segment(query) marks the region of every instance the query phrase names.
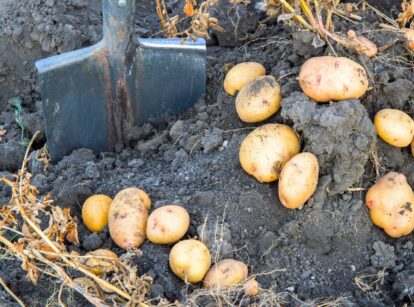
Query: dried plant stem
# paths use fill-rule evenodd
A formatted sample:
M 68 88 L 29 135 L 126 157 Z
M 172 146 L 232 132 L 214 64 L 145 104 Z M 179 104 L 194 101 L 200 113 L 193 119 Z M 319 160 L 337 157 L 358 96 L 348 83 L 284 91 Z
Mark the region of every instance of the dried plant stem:
M 301 16 L 296 14 L 295 11 L 295 10 L 289 3 L 284 0 L 280 0 L 280 2 L 293 16 L 296 20 L 306 28 L 311 31 L 313 31 L 313 29 L 311 25 Z
M 14 293 L 5 283 L 1 277 L 0 278 L 0 283 L 3 287 L 15 300 L 20 306 L 25 307 L 25 305 L 22 300 L 17 297 Z

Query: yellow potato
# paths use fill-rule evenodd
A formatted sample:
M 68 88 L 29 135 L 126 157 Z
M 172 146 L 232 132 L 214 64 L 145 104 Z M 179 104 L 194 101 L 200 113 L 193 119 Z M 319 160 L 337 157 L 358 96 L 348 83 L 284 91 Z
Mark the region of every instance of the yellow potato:
M 411 51 L 414 51 L 414 30 L 412 29 L 405 28 L 404 31 L 404 36 L 406 40 L 406 44 L 407 48 Z
M 411 146 L 411 151 L 413 158 L 414 156 L 414 138 L 412 142 L 411 141 L 411 145 L 410 148 Z
M 298 137 L 294 130 L 288 126 L 280 124 L 266 124 L 252 131 L 243 141 L 240 148 L 239 157 L 242 168 L 249 174 L 253 176 L 260 182 L 272 182 L 278 179 L 283 166 L 287 161 L 300 152 L 300 142 Z
M 286 208 L 294 209 L 302 207 L 305 203 L 313 194 L 316 189 L 318 183 L 319 169 L 318 159 L 312 153 L 304 152 L 295 156 L 285 164 L 281 172 L 278 184 L 279 199 Z
M 368 190 L 366 197 L 366 204 L 370 211 L 371 219 L 374 224 L 383 229 L 390 236 L 396 238 L 406 235 L 412 232 L 414 228 L 414 194 L 411 188 L 408 184 L 405 176 L 402 174 L 394 172 L 390 172 L 383 177 L 374 185 Z
M 312 99 L 318 102 L 324 103 L 332 100 L 337 101 L 362 97 L 368 89 L 368 81 L 365 69 L 357 63 L 347 58 L 342 57 L 324 56 L 312 58 L 305 62 L 302 67 L 298 78 L 300 86 L 305 94 Z
M 110 207 L 109 212 L 108 224 L 111 237 L 118 246 L 125 249 L 130 248 L 137 248 L 145 241 L 145 234 L 148 216 L 148 206 L 150 206 L 150 200 L 148 195 L 143 191 L 137 188 L 128 188 L 119 192 L 115 197 Z
M 261 64 L 253 62 L 244 62 L 246 63 L 241 63 L 234 66 L 227 74 L 224 81 L 224 88 L 227 93 L 232 96 L 238 91 L 239 91 L 251 82 L 258 77 L 266 74 L 266 70 Z
M 110 273 L 115 271 L 116 267 L 114 264 L 118 262 L 119 260 L 118 256 L 113 252 L 109 250 L 103 249 L 99 249 L 88 253 L 85 255 L 92 258 L 85 258 L 85 267 L 96 275 L 101 275 L 104 273 Z
M 196 283 L 202 280 L 209 269 L 211 265 L 211 255 L 206 245 L 200 241 L 191 239 L 189 240 L 185 240 L 178 243 L 172 248 L 169 258 L 169 263 L 172 270 L 178 277 L 191 283 Z
M 112 202 L 111 198 L 105 195 L 93 195 L 87 199 L 84 203 L 82 207 L 82 218 L 85 225 L 91 232 L 101 232 L 108 223 L 108 214 L 109 208 Z
M 402 111 L 394 109 L 384 109 L 375 114 L 374 122 L 376 129 L 377 133 L 382 140 L 393 146 L 398 147 L 405 147 L 411 144 L 413 140 L 414 134 L 414 121 L 409 115 Z
M 155 210 L 149 215 L 146 231 L 147 238 L 153 243 L 158 244 L 169 244 L 174 243 L 181 239 L 185 234 L 189 227 L 190 222 L 190 218 L 187 210 L 180 206 L 176 205 L 169 205 L 162 207 Z
M 250 297 L 254 297 L 258 295 L 260 291 L 260 286 L 258 282 L 254 278 L 247 281 L 244 286 L 244 291 L 245 295 Z
M 205 288 L 224 288 L 240 284 L 246 280 L 248 273 L 248 269 L 246 265 L 242 262 L 231 259 L 226 259 L 219 262 L 212 266 L 205 276 L 203 281 Z
M 262 76 L 257 78 L 242 89 L 238 94 L 236 100 L 236 110 L 241 120 L 250 123 L 254 123 L 262 121 L 270 117 L 280 109 L 281 104 L 281 87 L 273 76 Z

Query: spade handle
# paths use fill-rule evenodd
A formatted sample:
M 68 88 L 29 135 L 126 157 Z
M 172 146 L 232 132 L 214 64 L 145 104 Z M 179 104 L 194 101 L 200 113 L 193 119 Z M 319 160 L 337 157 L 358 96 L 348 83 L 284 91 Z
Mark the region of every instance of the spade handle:
M 103 33 L 104 39 L 111 52 L 117 53 L 120 52 L 125 52 L 129 44 L 132 40 L 134 28 L 135 4 L 136 0 L 103 0 Z

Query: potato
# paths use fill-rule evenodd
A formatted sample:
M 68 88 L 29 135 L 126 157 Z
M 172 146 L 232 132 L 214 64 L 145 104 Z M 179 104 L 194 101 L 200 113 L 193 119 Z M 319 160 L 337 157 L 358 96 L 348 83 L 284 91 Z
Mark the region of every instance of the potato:
M 402 174 L 394 172 L 390 172 L 383 177 L 374 185 L 368 190 L 366 197 L 366 204 L 370 211 L 371 218 L 373 223 L 384 230 L 389 236 L 396 238 L 406 235 L 412 232 L 414 228 L 414 194 L 411 188 L 408 184 L 405 176 Z
M 104 273 L 110 273 L 115 271 L 116 267 L 114 263 L 118 262 L 119 260 L 118 256 L 113 252 L 109 250 L 103 249 L 99 249 L 88 253 L 85 255 L 91 258 L 86 258 L 85 265 L 88 269 L 96 275 L 101 275 Z
M 414 51 L 414 30 L 412 29 L 407 29 L 409 28 L 405 29 L 404 30 L 404 36 L 406 40 L 406 44 L 407 48 L 411 51 Z
M 357 36 L 355 32 L 353 30 L 349 30 L 347 34 L 350 39 L 352 45 L 358 54 L 362 54 L 368 56 L 366 57 L 371 57 L 375 56 L 378 52 L 378 49 L 375 43 L 374 43 L 365 37 L 363 36 Z
M 180 206 L 176 205 L 168 205 L 159 208 L 153 211 L 149 216 L 146 231 L 147 238 L 153 243 L 158 244 L 169 244 L 174 243 L 181 239 L 185 234 L 189 227 L 190 222 L 190 218 L 187 210 Z
M 108 224 L 111 237 L 118 246 L 125 249 L 130 248 L 137 248 L 145 241 L 145 234 L 148 216 L 148 209 L 151 203 L 149 196 L 143 191 L 135 187 L 122 190 L 116 195 L 110 207 L 109 212 Z
M 204 286 L 207 288 L 224 288 L 240 284 L 246 280 L 248 273 L 248 269 L 246 265 L 242 262 L 231 259 L 226 259 L 220 261 L 210 268 L 203 280 Z
M 411 144 L 414 136 L 414 121 L 409 115 L 402 111 L 394 109 L 384 109 L 375 114 L 374 123 L 377 133 L 382 140 L 393 146 L 398 147 L 405 147 Z
M 91 232 L 101 232 L 108 223 L 108 214 L 109 208 L 112 202 L 111 198 L 105 195 L 93 195 L 86 200 L 83 205 L 82 210 L 82 218 L 85 225 Z
M 267 124 L 253 130 L 243 141 L 240 148 L 239 157 L 242 168 L 249 174 L 253 176 L 260 182 L 272 182 L 278 179 L 283 166 L 287 161 L 300 152 L 300 142 L 298 137 L 294 130 L 288 126 L 280 124 Z
M 324 56 L 312 58 L 305 62 L 301 69 L 298 79 L 301 87 L 305 94 L 312 99 L 318 102 L 324 103 L 333 100 L 337 101 L 362 97 L 368 89 L 368 79 L 364 68 L 357 63 L 347 58 L 342 57 Z
M 262 121 L 270 117 L 280 109 L 281 104 L 281 87 L 273 76 L 263 76 L 257 78 L 242 89 L 238 94 L 236 100 L 236 110 L 241 120 L 250 123 L 254 123 Z
M 206 245 L 200 241 L 191 239 L 185 240 L 178 243 L 172 248 L 169 258 L 169 263 L 172 270 L 178 277 L 191 283 L 196 283 L 202 280 L 209 269 L 211 265 L 211 255 Z
M 244 286 L 244 291 L 245 295 L 250 297 L 254 297 L 258 295 L 260 291 L 260 286 L 258 282 L 254 278 L 247 281 Z
M 244 87 L 258 77 L 266 74 L 266 70 L 261 64 L 253 62 L 244 62 L 246 63 L 241 63 L 234 66 L 227 74 L 224 81 L 224 88 L 227 93 L 232 96 L 237 92 L 235 91 L 240 91 Z
M 278 184 L 278 188 L 279 198 L 282 204 L 287 208 L 294 209 L 302 207 L 305 203 L 313 194 L 318 184 L 319 166 L 316 156 L 308 152 L 304 152 L 295 156 L 285 164 L 281 172 Z
M 411 146 L 411 151 L 413 158 L 414 156 L 414 138 L 412 142 L 411 141 L 411 145 L 410 148 Z

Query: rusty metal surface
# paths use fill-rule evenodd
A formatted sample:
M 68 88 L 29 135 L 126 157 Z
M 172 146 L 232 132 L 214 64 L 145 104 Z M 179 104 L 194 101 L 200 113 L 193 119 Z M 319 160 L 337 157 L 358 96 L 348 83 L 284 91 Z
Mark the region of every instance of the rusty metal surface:
M 103 0 L 104 22 L 104 39 L 94 46 L 45 59 L 36 62 L 42 94 L 47 140 L 53 160 L 58 160 L 75 149 L 85 147 L 97 152 L 120 150 L 125 144 L 126 135 L 131 127 L 147 122 L 158 123 L 164 119 L 167 114 L 179 114 L 195 103 L 205 91 L 205 57 L 206 49 L 204 40 L 190 41 L 183 44 L 179 39 L 141 39 L 133 36 L 135 0 L 126 0 L 124 6 L 118 6 L 118 0 Z

